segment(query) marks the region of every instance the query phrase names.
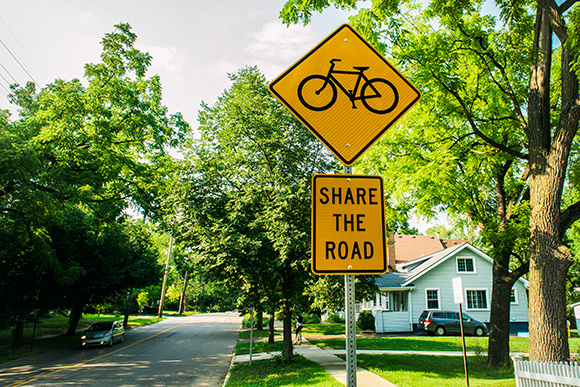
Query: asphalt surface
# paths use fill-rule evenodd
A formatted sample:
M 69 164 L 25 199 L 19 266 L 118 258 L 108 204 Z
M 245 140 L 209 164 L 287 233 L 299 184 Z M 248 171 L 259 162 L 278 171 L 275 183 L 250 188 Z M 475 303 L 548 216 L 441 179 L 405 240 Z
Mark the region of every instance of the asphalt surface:
M 130 387 L 144 386 L 151 387 L 164 386 L 221 386 L 228 369 L 240 327 L 241 319 L 237 313 L 220 313 L 218 314 L 202 314 L 186 317 L 171 317 L 159 323 L 142 327 L 126 332 L 124 342 L 110 347 L 81 349 L 80 346 L 53 352 L 16 361 L 0 366 L 0 385 L 13 387 L 20 386 L 101 386 Z

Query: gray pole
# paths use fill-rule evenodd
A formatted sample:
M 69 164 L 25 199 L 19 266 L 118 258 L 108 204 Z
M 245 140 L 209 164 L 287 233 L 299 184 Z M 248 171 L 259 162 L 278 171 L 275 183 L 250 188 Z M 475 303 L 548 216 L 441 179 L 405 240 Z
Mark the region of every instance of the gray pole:
M 464 362 L 464 366 L 466 382 L 466 386 L 469 387 L 469 377 L 467 359 L 466 352 L 465 339 L 463 322 L 462 313 L 462 305 L 463 304 L 459 303 L 459 310 L 460 328 L 462 339 L 463 358 Z
M 253 321 L 254 311 L 254 307 L 252 307 L 251 310 L 250 330 L 250 345 L 249 362 L 250 367 L 252 364 L 252 358 L 253 340 Z
M 347 374 L 346 387 L 356 387 L 356 374 L 357 370 L 356 357 L 356 340 L 355 297 L 355 275 L 345 275 L 345 297 L 346 343 L 346 372 Z M 343 174 L 352 174 L 352 167 L 343 166 Z
M 173 235 L 171 234 L 165 269 L 164 274 L 162 286 L 161 296 L 159 306 L 158 313 L 158 317 L 161 318 L 163 317 L 163 313 L 164 299 L 166 291 L 167 283 L 168 272 L 170 263 L 173 244 Z

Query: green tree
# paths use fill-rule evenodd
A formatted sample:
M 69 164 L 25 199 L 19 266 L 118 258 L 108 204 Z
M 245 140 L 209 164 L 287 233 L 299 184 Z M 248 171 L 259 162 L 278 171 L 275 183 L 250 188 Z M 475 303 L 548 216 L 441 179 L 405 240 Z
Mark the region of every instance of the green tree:
M 2 236 L 2 264 L 12 268 L 6 279 L 14 288 L 21 288 L 23 292 L 8 294 L 13 313 L 25 313 L 23 309 L 49 300 L 43 298 L 43 279 L 53 277 L 63 283 L 74 282 L 82 274 L 74 263 L 63 266 L 55 265 L 56 256 L 52 252 L 51 238 L 47 230 L 56 218 L 75 205 L 81 205 L 99 219 L 99 224 L 113 227 L 129 206 L 151 214 L 159 210 L 156 194 L 171 165 L 167 151 L 168 147 L 179 145 L 189 128 L 179 114 L 168 115 L 167 110 L 161 103 L 161 85 L 158 77 L 144 77 L 152 57 L 133 48 L 136 37 L 127 24 L 118 24 L 112 33 L 105 35 L 100 63 L 85 65 L 86 84 L 74 78 L 72 81 L 56 80 L 37 93 L 32 82 L 23 87 L 13 86 L 12 101 L 20 108 L 18 120 L 10 121 L 7 111 L 0 112 L 0 232 Z
M 577 132 L 580 113 L 578 94 L 578 56 L 580 44 L 580 9 L 574 0 L 565 1 L 559 5 L 555 1 L 495 2 L 502 24 L 496 24 L 497 18 L 480 15 L 481 2 L 431 0 L 428 11 L 429 23 L 406 23 L 417 10 L 404 8 L 409 2 L 395 1 L 373 2 L 372 8 L 360 10 L 353 22 L 379 49 L 392 48 L 393 55 L 400 57 L 402 65 L 418 72 L 416 85 L 430 93 L 434 88 L 440 90 L 454 104 L 446 105 L 450 115 L 444 124 L 450 127 L 464 125 L 472 132 L 466 137 L 458 136 L 449 140 L 460 147 L 466 138 L 472 140 L 464 151 L 481 153 L 480 143 L 488 149 L 487 155 L 495 159 L 487 170 L 494 185 L 501 183 L 494 193 L 506 192 L 505 197 L 495 197 L 496 214 L 520 218 L 516 225 L 501 215 L 485 227 L 494 233 L 486 233 L 489 241 L 495 233 L 494 256 L 517 254 L 527 197 L 529 197 L 530 327 L 530 356 L 536 360 L 565 360 L 569 354 L 565 317 L 565 276 L 573 258 L 563 241 L 565 233 L 580 215 L 578 201 L 564 208 L 561 198 L 568 167 L 573 170 L 578 160 L 569 153 Z M 287 22 L 308 21 L 312 11 L 320 11 L 331 4 L 327 1 L 313 1 L 292 0 L 286 3 L 282 15 Z M 507 276 L 496 272 L 500 267 L 504 274 L 506 264 L 496 262 L 494 269 L 494 286 L 504 283 L 495 280 Z M 335 0 L 333 4 L 340 7 L 354 7 L 358 2 Z M 504 305 L 505 296 L 493 294 L 502 299 L 495 305 Z M 551 41 L 554 34 L 558 40 L 560 49 Z M 445 128 L 442 124 L 443 135 L 434 139 L 446 138 Z M 512 175 L 512 184 L 507 178 L 506 171 Z M 456 62 L 458 57 L 465 58 L 465 63 Z M 523 187 L 529 183 L 529 194 Z M 494 342 L 490 336 L 490 350 Z
M 66 210 L 52 221 L 47 227 L 50 238 L 50 246 L 54 256 L 55 271 L 47 279 L 49 283 L 55 284 L 51 292 L 58 306 L 72 309 L 72 314 L 68 334 L 73 334 L 86 305 L 105 302 L 111 296 L 125 293 L 127 289 L 150 285 L 159 281 L 160 268 L 157 262 L 159 253 L 155 250 L 149 233 L 141 224 L 126 222 L 103 223 L 86 211 L 75 207 Z
M 214 107 L 203 105 L 199 115 L 201 138 L 191 144 L 187 157 L 188 163 L 185 175 L 190 179 L 186 190 L 183 217 L 188 224 L 190 241 L 199 246 L 200 267 L 213 279 L 221 279 L 229 289 L 236 289 L 241 301 L 247 306 L 255 306 L 271 312 L 280 304 L 284 310 L 284 357 L 292 357 L 292 312 L 305 303 L 304 284 L 309 278 L 310 192 L 310 180 L 313 173 L 330 171 L 333 162 L 317 140 L 268 93 L 265 77 L 255 68 L 245 68 L 229 76 L 234 84 L 219 97 Z M 188 237 L 184 229 L 181 237 Z

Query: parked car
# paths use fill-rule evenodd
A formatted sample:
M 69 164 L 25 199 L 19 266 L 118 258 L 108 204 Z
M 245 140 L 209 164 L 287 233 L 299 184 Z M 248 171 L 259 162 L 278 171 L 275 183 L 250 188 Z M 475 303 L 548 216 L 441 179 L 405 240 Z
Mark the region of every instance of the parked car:
M 86 330 L 84 335 L 81 338 L 81 346 L 84 347 L 94 345 L 103 345 L 112 346 L 116 342 L 124 342 L 124 329 L 122 321 L 110 321 L 108 322 L 99 322 L 92 325 Z
M 461 333 L 459 317 L 459 313 L 455 311 L 434 310 L 430 311 L 424 310 L 419 318 L 418 325 L 419 330 L 427 332 L 429 334 L 433 334 L 441 336 L 447 333 Z M 481 322 L 464 313 L 462 313 L 464 334 L 473 334 L 477 336 L 482 336 L 488 332 L 487 326 Z

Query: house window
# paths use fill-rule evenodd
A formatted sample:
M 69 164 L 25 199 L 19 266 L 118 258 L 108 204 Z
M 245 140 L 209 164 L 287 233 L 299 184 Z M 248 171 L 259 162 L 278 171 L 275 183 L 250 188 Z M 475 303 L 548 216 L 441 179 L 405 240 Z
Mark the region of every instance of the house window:
M 467 309 L 487 309 L 487 290 L 466 290 L 467 300 Z
M 510 299 L 510 303 L 513 304 L 518 304 L 517 296 L 517 292 L 515 288 L 512 288 L 511 290 Z
M 473 273 L 475 272 L 474 259 L 472 258 L 457 258 L 457 272 L 460 273 Z
M 427 309 L 439 309 L 439 290 L 437 289 L 426 289 L 426 299 Z

